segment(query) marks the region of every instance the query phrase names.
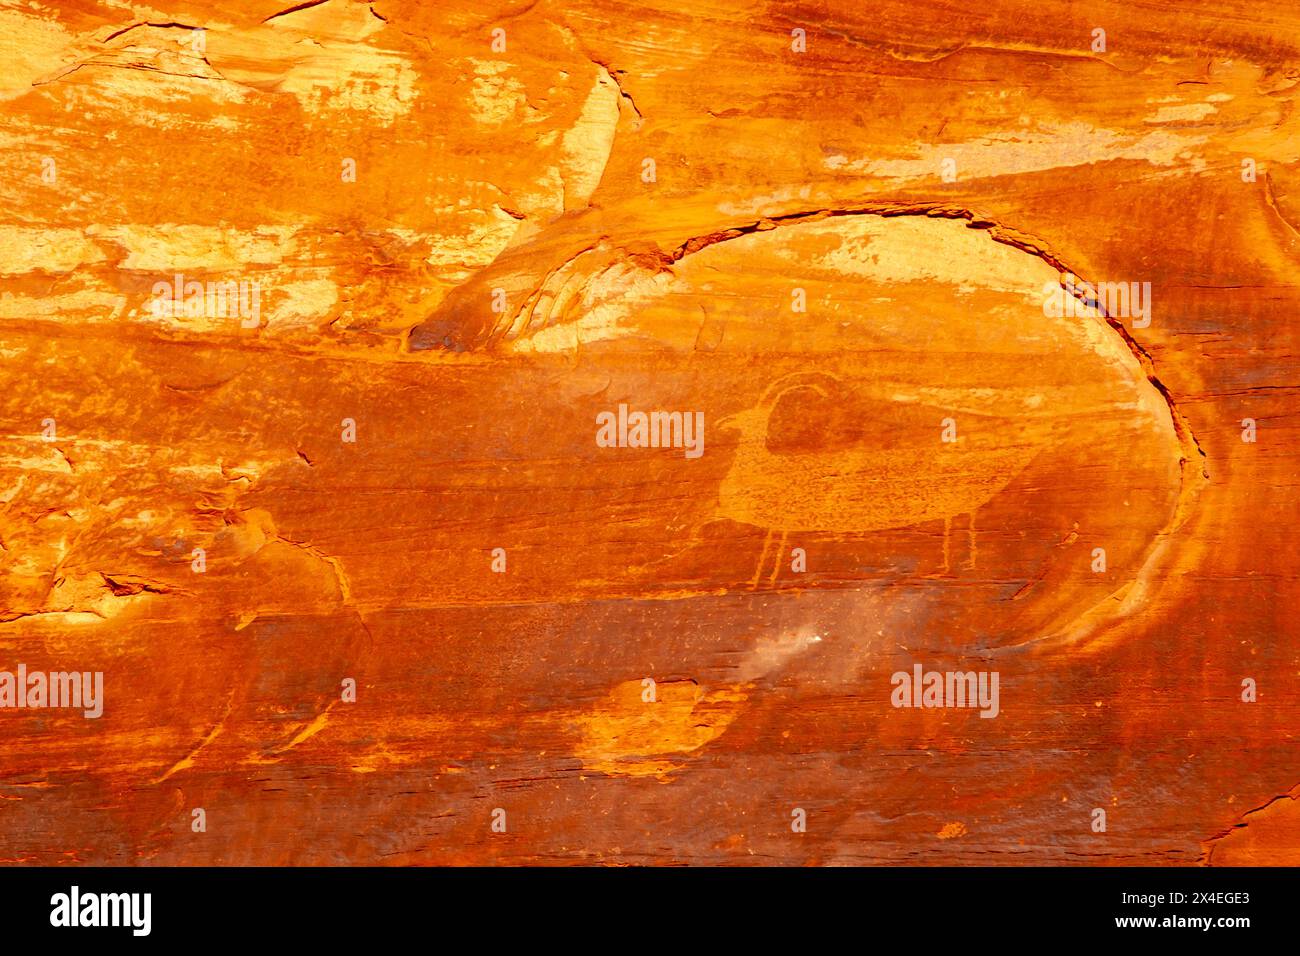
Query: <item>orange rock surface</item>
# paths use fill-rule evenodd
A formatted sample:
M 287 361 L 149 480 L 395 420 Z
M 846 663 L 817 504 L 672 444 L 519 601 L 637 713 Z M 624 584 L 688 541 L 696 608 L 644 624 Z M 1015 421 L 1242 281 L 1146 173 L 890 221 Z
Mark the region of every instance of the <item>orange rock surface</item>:
M 1231 2 L 780 3 L 417 2 L 31 2 L 0 5 L 0 357 L 0 671 L 102 672 L 103 714 L 0 705 L 0 843 L 10 864 L 877 863 L 1300 864 L 1297 440 L 1300 8 Z M 998 674 L 998 710 L 894 706 L 892 676 L 914 669 Z M 636 440 L 636 414 L 658 413 L 652 442 Z

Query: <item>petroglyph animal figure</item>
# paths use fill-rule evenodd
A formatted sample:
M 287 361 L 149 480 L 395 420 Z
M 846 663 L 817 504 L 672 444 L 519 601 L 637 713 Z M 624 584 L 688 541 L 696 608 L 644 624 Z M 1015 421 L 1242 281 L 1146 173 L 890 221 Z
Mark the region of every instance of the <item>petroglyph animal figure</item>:
M 971 515 L 969 535 L 974 536 L 973 514 L 1020 473 L 1038 449 L 1012 437 L 1000 445 L 995 434 L 986 430 L 948 443 L 941 441 L 941 415 L 935 415 L 934 428 L 914 429 L 893 436 L 888 450 L 862 444 L 847 448 L 774 451 L 770 444 L 772 418 L 779 404 L 796 400 L 801 391 L 832 399 L 849 397 L 847 388 L 838 378 L 823 372 L 796 372 L 772 382 L 755 406 L 720 420 L 717 427 L 740 432 L 731 468 L 720 484 L 716 516 L 766 529 L 767 535 L 751 587 L 757 587 L 775 537 L 775 562 L 770 579 L 774 582 L 790 532 L 835 532 L 858 533 L 906 527 L 938 519 L 945 520 L 945 562 L 953 517 Z

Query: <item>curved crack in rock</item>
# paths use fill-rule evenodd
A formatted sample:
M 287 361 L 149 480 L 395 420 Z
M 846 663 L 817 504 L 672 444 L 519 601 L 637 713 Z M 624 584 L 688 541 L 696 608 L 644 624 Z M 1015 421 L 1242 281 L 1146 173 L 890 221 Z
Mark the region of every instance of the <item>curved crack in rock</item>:
M 1172 539 L 1190 517 L 1204 484 L 1210 480 L 1206 455 L 1168 387 L 1159 378 L 1149 353 L 1118 319 L 1108 314 L 1103 303 L 1086 300 L 1076 289 L 1070 289 L 1079 300 L 1095 309 L 1135 358 L 1149 382 L 1163 398 L 1183 452 L 1179 462 L 1180 486 L 1175 512 L 1166 526 L 1156 535 L 1140 568 L 1129 581 L 1064 627 L 1032 639 L 998 649 L 1004 652 L 1029 645 L 1070 644 L 1092 637 L 1103 627 L 1128 615 L 1149 596 L 1150 583 Z M 841 216 L 868 215 L 888 216 L 921 215 L 965 220 L 971 228 L 986 230 L 992 239 L 1037 257 L 1059 272 L 1073 275 L 1087 283 L 1087 279 L 1061 261 L 1051 250 L 1049 245 L 962 207 L 933 204 L 833 208 L 779 216 L 688 240 L 674 249 L 670 256 L 673 263 L 706 247 L 747 234 L 793 224 Z
M 305 0 L 307 1 L 295 5 L 268 16 L 262 20 L 262 23 L 269 23 L 279 18 L 328 3 L 331 0 Z
M 1206 866 L 1215 866 L 1214 854 L 1224 840 L 1244 831 L 1254 822 L 1250 818 L 1265 814 L 1280 803 L 1281 807 L 1276 813 L 1294 809 L 1296 802 L 1300 800 L 1300 783 L 1288 791 L 1274 796 L 1259 806 L 1247 811 L 1241 815 L 1238 821 L 1215 835 L 1203 841 L 1203 856 L 1200 862 Z M 1268 862 L 1283 865 L 1287 861 L 1274 859 Z M 1290 804 L 1282 804 L 1283 800 L 1290 800 Z

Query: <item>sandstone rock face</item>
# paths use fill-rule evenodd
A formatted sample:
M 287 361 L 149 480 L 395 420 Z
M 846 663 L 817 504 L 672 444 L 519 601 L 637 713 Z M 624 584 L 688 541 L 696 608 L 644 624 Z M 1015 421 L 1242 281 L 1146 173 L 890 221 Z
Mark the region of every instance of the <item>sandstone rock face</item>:
M 414 2 L 66 2 L 0 6 L 0 343 L 5 385 L 0 403 L 0 837 L 8 862 L 129 864 L 766 863 L 1300 863 L 1297 817 L 1297 423 L 1300 9 L 1244 5 L 991 2 L 968 10 L 929 3 Z M 101 716 L 32 696 L 25 672 L 102 674 Z M 929 672 L 997 676 L 997 702 L 919 694 Z

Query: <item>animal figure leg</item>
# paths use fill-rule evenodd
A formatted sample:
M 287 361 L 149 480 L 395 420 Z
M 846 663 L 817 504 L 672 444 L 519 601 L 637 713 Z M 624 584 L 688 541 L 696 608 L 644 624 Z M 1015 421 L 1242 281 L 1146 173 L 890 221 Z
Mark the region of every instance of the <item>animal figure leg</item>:
M 971 512 L 968 518 L 968 537 L 969 559 L 966 565 L 966 569 L 973 570 L 976 568 L 977 552 L 977 536 L 975 524 L 975 512 Z
M 776 551 L 773 571 L 769 579 L 769 584 L 775 585 L 782 562 L 784 559 L 785 547 L 788 537 L 788 532 L 783 530 Z

